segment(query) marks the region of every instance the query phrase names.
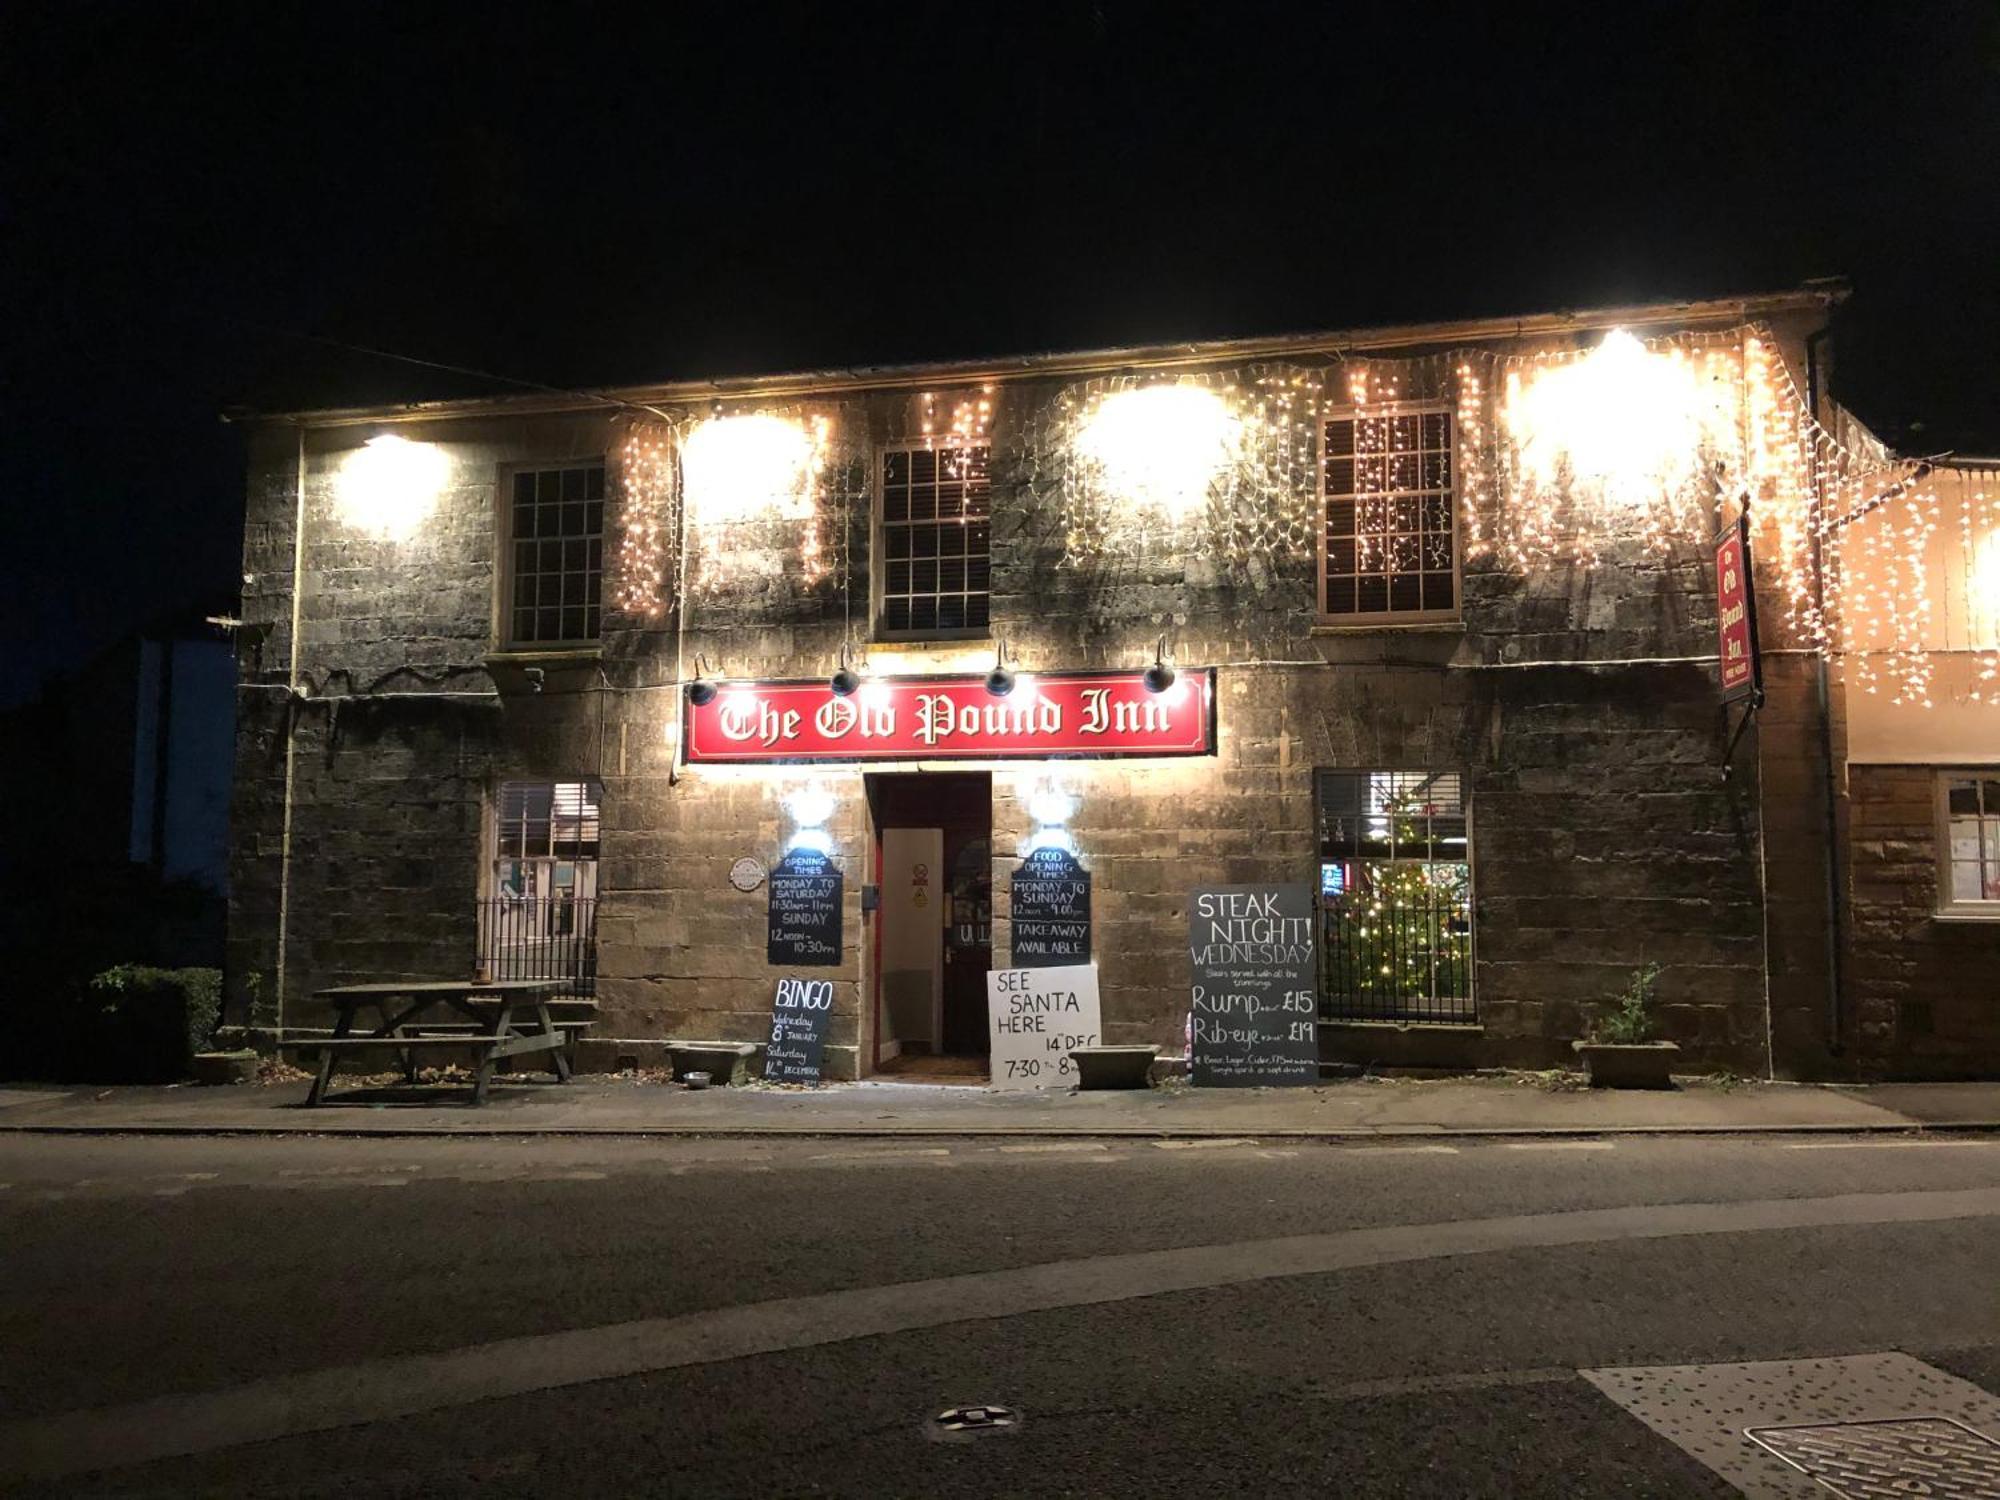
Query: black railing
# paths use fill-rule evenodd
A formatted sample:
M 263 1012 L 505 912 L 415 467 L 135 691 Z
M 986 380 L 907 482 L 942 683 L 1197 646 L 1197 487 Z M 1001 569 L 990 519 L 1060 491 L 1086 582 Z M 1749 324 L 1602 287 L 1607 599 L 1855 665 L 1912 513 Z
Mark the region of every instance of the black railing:
M 597 965 L 594 900 L 553 898 L 520 900 L 501 898 L 480 902 L 478 962 L 494 980 L 551 979 L 565 982 L 558 995 L 585 997 L 594 996 Z
M 1320 910 L 1320 1012 L 1322 1019 L 1421 1021 L 1468 1023 L 1477 1020 L 1471 990 L 1470 911 L 1465 901 L 1446 897 L 1379 905 L 1363 895 L 1323 898 Z

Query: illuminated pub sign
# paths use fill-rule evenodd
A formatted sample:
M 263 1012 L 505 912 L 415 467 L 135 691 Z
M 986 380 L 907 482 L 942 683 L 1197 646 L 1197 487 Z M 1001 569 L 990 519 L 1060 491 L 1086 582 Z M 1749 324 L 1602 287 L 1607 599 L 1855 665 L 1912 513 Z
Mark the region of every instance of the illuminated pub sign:
M 689 763 L 819 760 L 847 761 L 1206 755 L 1215 752 L 1213 669 L 1180 672 L 1163 692 L 1151 692 L 1142 672 L 1022 674 L 1005 697 L 989 693 L 984 676 L 869 679 L 852 696 L 835 697 L 825 680 L 727 684 L 705 705 L 686 699 L 685 757 Z

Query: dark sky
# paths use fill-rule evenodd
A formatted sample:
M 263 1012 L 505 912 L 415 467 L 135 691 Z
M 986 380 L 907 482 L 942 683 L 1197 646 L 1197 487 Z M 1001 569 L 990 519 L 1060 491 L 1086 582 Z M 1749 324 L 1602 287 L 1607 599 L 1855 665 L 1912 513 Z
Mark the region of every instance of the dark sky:
M 1838 394 L 1909 451 L 2000 451 L 2000 6 L 1582 5 L 1551 17 L 1524 7 L 1092 3 L 591 7 L 236 4 L 66 3 L 0 18 L 0 267 L 5 555 L 3 703 L 152 614 L 232 592 L 241 512 L 240 442 L 219 411 L 477 393 L 477 383 L 333 351 L 269 330 L 295 330 L 555 384 L 593 383 L 1307 329 L 1768 289 L 1844 274 L 1857 289 L 1838 331 Z

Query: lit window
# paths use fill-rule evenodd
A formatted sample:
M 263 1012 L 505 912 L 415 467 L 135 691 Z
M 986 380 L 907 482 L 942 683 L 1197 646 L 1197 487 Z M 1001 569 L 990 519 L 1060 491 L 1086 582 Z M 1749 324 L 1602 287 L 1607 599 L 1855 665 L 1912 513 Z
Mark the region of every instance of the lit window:
M 1940 910 L 1957 914 L 1987 916 L 2000 921 L 2000 777 L 1960 774 L 1941 777 L 1944 846 Z
M 1470 859 L 1462 777 L 1456 772 L 1370 770 L 1317 772 L 1318 872 L 1322 1014 L 1330 1019 L 1472 1021 Z
M 496 980 L 556 980 L 559 994 L 585 996 L 593 993 L 596 969 L 595 918 L 600 825 L 598 785 L 585 781 L 549 782 L 510 781 L 502 784 L 493 802 L 493 856 L 490 893 L 480 907 L 478 963 Z
M 880 627 L 884 635 L 984 634 L 990 621 L 990 447 L 979 445 L 893 450 L 882 455 L 881 492 L 882 573 Z
M 1365 623 L 1380 619 L 1450 619 L 1459 610 L 1451 414 L 1437 410 L 1333 417 L 1323 427 L 1322 485 L 1324 525 L 1320 614 L 1332 623 Z
M 507 584 L 506 630 L 510 646 L 585 644 L 599 639 L 605 473 L 602 461 L 567 466 L 521 470 L 512 473 L 509 515 L 511 552 Z

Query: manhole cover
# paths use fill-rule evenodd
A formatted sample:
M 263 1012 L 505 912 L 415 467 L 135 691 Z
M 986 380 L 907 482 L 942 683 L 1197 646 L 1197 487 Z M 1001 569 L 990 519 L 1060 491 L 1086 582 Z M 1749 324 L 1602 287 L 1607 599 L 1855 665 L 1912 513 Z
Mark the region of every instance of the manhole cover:
M 978 1438 L 1019 1433 L 1025 1418 L 1018 1409 L 989 1404 L 967 1404 L 950 1407 L 936 1414 L 927 1425 L 926 1433 L 935 1442 L 967 1442 Z
M 1747 1436 L 1835 1493 L 1856 1500 L 1918 1496 L 1959 1497 L 2000 1500 L 2000 1443 L 1957 1421 L 1939 1415 L 1896 1419 L 1746 1429 Z

